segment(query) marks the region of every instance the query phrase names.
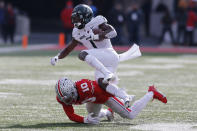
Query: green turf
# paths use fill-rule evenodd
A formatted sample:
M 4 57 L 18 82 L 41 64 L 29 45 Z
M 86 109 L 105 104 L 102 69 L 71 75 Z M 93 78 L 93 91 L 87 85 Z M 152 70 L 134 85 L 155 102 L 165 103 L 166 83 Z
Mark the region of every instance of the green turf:
M 100 125 L 92 126 L 93 125 L 78 124 L 70 121 L 64 113 L 61 106 L 55 101 L 55 92 L 54 87 L 56 80 L 66 75 L 74 80 L 85 78 L 93 79 L 93 69 L 83 62 L 78 60 L 75 52 L 70 56 L 62 60 L 55 66 L 50 66 L 50 57 L 58 53 L 55 51 L 35 51 L 27 52 L 28 51 L 20 53 L 0 54 L 0 117 L 0 130 L 10 130 L 14 131 L 27 130 L 35 130 L 39 131 L 44 130 L 70 130 L 83 130 L 93 131 L 96 130 L 102 131 L 123 130 L 129 130 L 133 127 L 144 124 L 165 123 L 181 123 L 192 124 L 197 122 L 197 95 L 197 55 L 155 55 L 145 55 L 137 59 L 121 63 L 119 64 L 118 73 L 120 79 L 119 86 L 125 88 L 129 94 L 134 94 L 138 99 L 146 93 L 148 85 L 154 84 L 168 97 L 168 104 L 163 104 L 157 101 L 150 102 L 144 110 L 133 120 L 127 120 L 120 117 L 116 114 L 114 122 L 108 122 L 103 119 Z M 80 106 L 75 106 L 75 111 L 81 115 L 87 115 L 84 104 Z M 82 74 L 88 72 L 92 71 L 89 75 Z M 193 126 L 193 129 L 197 129 L 197 126 Z

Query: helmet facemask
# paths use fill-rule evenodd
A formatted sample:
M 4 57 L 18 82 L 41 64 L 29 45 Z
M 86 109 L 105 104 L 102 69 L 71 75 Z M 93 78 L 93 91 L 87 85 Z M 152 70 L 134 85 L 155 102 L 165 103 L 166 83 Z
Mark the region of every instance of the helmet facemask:
M 82 15 L 77 16 L 79 15 L 76 13 L 72 13 L 71 19 L 72 17 L 72 23 L 74 24 L 74 28 L 75 26 L 76 28 L 81 29 L 85 27 L 84 21 Z
M 80 29 L 84 28 L 87 23 L 90 22 L 93 17 L 93 12 L 91 8 L 87 5 L 83 4 L 80 4 L 78 5 L 74 8 L 71 16 L 72 22 L 76 28 Z

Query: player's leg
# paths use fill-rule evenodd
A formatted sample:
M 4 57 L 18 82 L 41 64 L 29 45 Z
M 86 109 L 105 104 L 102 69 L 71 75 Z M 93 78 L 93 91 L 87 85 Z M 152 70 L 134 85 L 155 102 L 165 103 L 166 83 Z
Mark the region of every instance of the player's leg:
M 165 103 L 167 103 L 167 100 L 165 96 L 154 88 L 154 86 L 150 86 L 148 92 L 149 93 L 147 93 L 140 99 L 134 102 L 134 104 L 129 108 L 125 108 L 124 104 L 118 99 L 115 97 L 110 97 L 108 101 L 104 104 L 113 110 L 114 112 L 118 113 L 121 117 L 130 119 L 134 119 L 142 110 L 143 109 L 145 108 L 149 101 L 153 99 L 157 99 L 162 102 Z
M 143 97 L 136 101 L 134 103 L 129 109 L 131 109 L 131 111 L 130 116 L 129 114 L 130 119 L 134 119 L 139 113 L 140 112 L 145 108 L 149 101 L 153 99 L 153 92 L 150 92 L 146 93 Z
M 153 92 L 150 92 L 148 93 L 143 97 L 135 102 L 132 106 L 133 107 L 127 108 L 126 109 L 124 105 L 118 98 L 114 97 L 110 97 L 108 101 L 104 104 L 107 106 L 113 110 L 111 111 L 113 111 L 120 115 L 121 117 L 129 119 L 134 119 L 139 113 L 142 109 L 144 109 L 148 102 L 152 99 L 153 99 Z
M 121 100 L 116 97 L 110 97 L 106 103 L 103 105 L 105 105 L 111 109 L 112 109 L 112 111 L 117 113 L 118 114 L 122 117 L 124 118 L 128 118 L 129 120 L 129 116 L 131 111 L 129 108 L 125 108 L 124 104 L 120 101 Z M 113 116 L 113 114 L 111 111 L 111 116 Z M 109 110 L 108 113 L 109 114 L 110 114 Z
M 114 77 L 113 73 L 108 70 L 102 62 L 103 61 L 101 61 L 97 58 L 102 57 L 107 58 L 109 58 L 104 56 L 105 53 L 101 53 L 104 51 L 97 49 L 98 50 L 93 49 L 91 50 L 84 50 L 80 52 L 78 58 L 79 56 L 79 59 L 86 62 L 91 66 L 97 70 L 98 70 L 104 74 L 104 79 L 107 80 L 107 81 L 112 79 L 113 81 Z M 100 53 L 100 56 L 99 55 Z
M 112 83 L 107 83 L 109 84 L 103 83 L 103 78 L 98 78 L 98 82 L 99 86 L 107 92 L 113 95 L 122 99 L 123 99 L 125 107 L 129 107 L 131 102 L 135 99 L 135 96 L 133 95 L 128 95 L 124 90 L 120 88 L 116 85 Z M 98 77 L 98 74 L 97 75 Z
M 101 112 L 102 104 L 86 103 L 86 108 L 88 112 L 89 113 L 93 113 L 94 118 L 95 117 L 99 116 L 100 110 Z
M 131 118 L 135 118 L 139 113 L 140 111 L 141 113 L 141 110 L 145 108 L 148 102 L 153 99 L 156 99 L 162 102 L 163 103 L 167 103 L 167 98 L 153 86 L 149 86 L 148 93 L 145 94 L 142 98 L 138 100 L 130 107 L 131 111 L 130 116 Z

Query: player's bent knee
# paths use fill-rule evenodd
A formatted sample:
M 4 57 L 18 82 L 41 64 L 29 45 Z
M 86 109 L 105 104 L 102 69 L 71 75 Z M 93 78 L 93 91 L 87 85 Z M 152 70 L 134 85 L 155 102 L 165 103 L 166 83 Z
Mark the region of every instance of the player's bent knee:
M 83 61 L 85 61 L 85 59 L 88 54 L 86 51 L 82 51 L 78 54 L 78 58 Z
M 106 88 L 108 85 L 109 84 L 103 83 L 103 79 L 105 78 L 99 78 L 98 81 L 99 86 L 103 89 L 106 90 Z

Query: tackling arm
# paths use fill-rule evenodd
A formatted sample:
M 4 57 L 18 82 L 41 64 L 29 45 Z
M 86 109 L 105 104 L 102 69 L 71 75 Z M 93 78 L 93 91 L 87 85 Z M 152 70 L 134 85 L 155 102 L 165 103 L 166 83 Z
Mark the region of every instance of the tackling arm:
M 84 117 L 78 115 L 74 113 L 74 110 L 72 105 L 70 106 L 66 106 L 62 104 L 64 111 L 69 118 L 70 120 L 80 123 L 84 123 Z
M 57 98 L 59 97 L 56 97 L 57 101 L 63 106 L 64 111 L 70 120 L 80 123 L 84 123 L 84 117 L 78 115 L 74 113 L 74 110 L 72 105 L 66 105 Z
M 81 123 L 92 124 L 99 124 L 100 120 L 99 117 L 95 117 L 91 116 L 94 114 L 92 113 L 88 114 L 88 116 L 84 117 L 81 116 L 76 114 L 75 113 L 72 105 L 67 105 L 62 102 L 57 98 L 59 97 L 56 97 L 57 101 L 61 104 L 62 104 L 64 111 L 70 120 L 71 120 L 75 122 Z

